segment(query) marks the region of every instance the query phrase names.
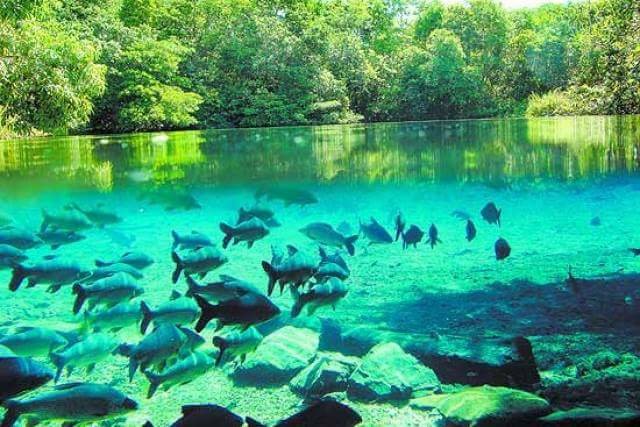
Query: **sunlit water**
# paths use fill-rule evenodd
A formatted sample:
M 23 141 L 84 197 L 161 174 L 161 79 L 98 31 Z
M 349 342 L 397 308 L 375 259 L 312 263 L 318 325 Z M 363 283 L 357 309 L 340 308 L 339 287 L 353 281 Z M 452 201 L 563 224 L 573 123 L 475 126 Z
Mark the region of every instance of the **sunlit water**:
M 266 289 L 267 277 L 259 263 L 271 259 L 271 246 L 292 245 L 315 254 L 318 245 L 297 231 L 308 223 L 322 221 L 337 226 L 346 220 L 355 235 L 360 222 L 375 218 L 393 233 L 393 216 L 400 210 L 409 222 L 427 230 L 432 223 L 438 227 L 442 243 L 431 249 L 425 242 L 403 251 L 401 243 L 369 246 L 362 236 L 357 242 L 356 255 L 347 259 L 351 270 L 348 297 L 334 310 L 323 308 L 313 317 L 328 317 L 350 325 L 364 325 L 406 333 L 496 336 L 523 334 L 531 338 L 542 359 L 550 358 L 548 346 L 555 346 L 559 359 L 581 334 L 589 334 L 592 353 L 605 348 L 620 352 L 632 350 L 637 343 L 627 332 L 637 318 L 640 288 L 612 296 L 601 304 L 631 308 L 629 322 L 567 324 L 580 314 L 562 313 L 562 298 L 572 298 L 567 292 L 550 301 L 544 288 L 564 281 L 569 265 L 578 277 L 616 276 L 638 272 L 640 263 L 627 248 L 640 245 L 640 118 L 593 117 L 531 120 L 447 122 L 253 130 L 238 130 L 109 136 L 50 138 L 0 142 L 0 210 L 14 218 L 19 225 L 35 231 L 41 223 L 41 208 L 55 211 L 72 201 L 86 207 L 101 203 L 125 219 L 118 225 L 86 231 L 86 240 L 53 251 L 43 246 L 27 252 L 32 260 L 54 252 L 90 266 L 95 259 L 111 259 L 132 248 L 149 253 L 156 261 L 141 281 L 145 288 L 143 299 L 154 305 L 167 300 L 171 291 L 171 229 L 186 233 L 196 229 L 221 243 L 220 222 L 235 223 L 238 208 L 252 206 L 258 186 L 283 185 L 312 191 L 319 203 L 300 207 L 268 202 L 281 224 L 250 250 L 243 243 L 225 250 L 230 262 L 207 277 L 213 281 L 219 272 L 244 278 Z M 143 405 L 123 425 L 139 425 L 147 418 L 162 426 L 178 416 L 180 404 L 210 402 L 230 406 L 239 413 L 270 422 L 291 414 L 299 400 L 286 386 L 274 390 L 237 386 L 218 368 L 192 383 L 145 399 L 147 383 L 141 374 L 129 385 L 125 358 L 114 356 L 88 376 L 80 369 L 64 380 L 107 382 L 136 397 Z M 0 291 L 0 321 L 3 326 L 35 325 L 74 330 L 78 321 L 71 312 L 74 298 L 67 286 L 53 297 L 41 286 L 12 293 L 4 285 Z M 422 425 L 423 414 L 389 405 L 358 405 L 368 425 Z M 202 205 L 202 209 L 169 211 L 140 199 L 140 194 L 159 187 L 187 191 Z M 540 291 L 540 304 L 519 305 L 519 294 L 509 288 L 524 283 Z M 490 200 L 503 210 L 501 227 L 483 222 L 479 211 Z M 470 213 L 479 233 L 474 241 L 465 240 L 465 223 L 450 214 L 456 209 Z M 512 246 L 512 255 L 503 262 L 496 261 L 492 245 L 501 236 Z M 273 297 L 287 318 L 293 301 L 287 293 Z M 140 337 L 134 328 L 118 332 L 123 342 L 136 342 Z M 10 271 L 1 271 L 0 279 L 8 284 Z M 186 285 L 181 280 L 174 288 L 184 292 Z M 203 333 L 210 346 L 212 329 Z

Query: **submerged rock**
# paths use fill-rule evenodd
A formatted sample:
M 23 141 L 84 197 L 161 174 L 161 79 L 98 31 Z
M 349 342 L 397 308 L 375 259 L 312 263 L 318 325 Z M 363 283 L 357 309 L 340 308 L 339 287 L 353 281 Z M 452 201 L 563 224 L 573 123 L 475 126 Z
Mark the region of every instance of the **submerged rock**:
M 412 400 L 410 405 L 416 409 L 429 411 L 436 408 L 445 418 L 448 425 L 464 427 L 520 427 L 531 426 L 535 420 L 550 413 L 551 407 L 547 401 L 533 394 L 524 391 L 501 387 L 484 386 L 468 388 L 457 393 L 427 396 Z
M 276 385 L 285 383 L 307 366 L 314 357 L 318 347 L 319 335 L 311 330 L 285 326 L 265 338 L 258 347 L 255 352 L 248 356 L 246 361 L 234 372 L 233 377 L 236 382 L 249 385 Z
M 294 377 L 291 381 L 290 386 L 293 391 L 306 397 L 311 396 L 317 397 L 336 392 L 346 391 L 349 378 L 359 363 L 359 359 L 352 357 L 342 355 L 338 353 L 327 353 L 323 354 L 319 354 L 313 362 Z
M 414 392 L 438 392 L 440 388 L 440 381 L 432 370 L 424 366 L 412 356 L 404 352 L 400 346 L 394 343 L 383 343 L 375 346 L 362 360 L 349 379 L 347 392 L 350 399 L 369 401 L 399 401 L 409 399 Z
M 539 419 L 534 427 L 632 427 L 640 425 L 640 412 L 622 409 L 604 408 L 576 408 L 566 411 L 558 411 Z

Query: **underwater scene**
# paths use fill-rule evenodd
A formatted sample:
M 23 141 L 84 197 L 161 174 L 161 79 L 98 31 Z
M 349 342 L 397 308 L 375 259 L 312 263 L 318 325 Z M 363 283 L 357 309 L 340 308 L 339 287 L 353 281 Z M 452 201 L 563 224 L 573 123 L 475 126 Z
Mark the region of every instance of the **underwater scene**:
M 154 426 L 640 426 L 640 116 L 465 121 L 205 131 L 101 136 L 71 136 L 0 141 L 0 392 L 2 427 L 43 425 Z

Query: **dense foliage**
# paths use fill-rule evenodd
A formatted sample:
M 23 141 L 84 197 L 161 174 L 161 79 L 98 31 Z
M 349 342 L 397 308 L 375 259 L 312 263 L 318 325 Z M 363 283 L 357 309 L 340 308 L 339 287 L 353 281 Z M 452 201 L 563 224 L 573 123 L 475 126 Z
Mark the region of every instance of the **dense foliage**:
M 471 0 L 463 4 L 445 5 L 435 0 L 6 0 L 0 3 L 0 131 L 10 129 L 17 133 L 41 132 L 108 132 L 207 127 L 237 127 L 446 118 L 465 118 L 524 114 L 607 114 L 640 112 L 640 6 L 637 0 L 594 0 L 567 5 L 546 5 L 536 9 L 506 10 L 495 0 Z

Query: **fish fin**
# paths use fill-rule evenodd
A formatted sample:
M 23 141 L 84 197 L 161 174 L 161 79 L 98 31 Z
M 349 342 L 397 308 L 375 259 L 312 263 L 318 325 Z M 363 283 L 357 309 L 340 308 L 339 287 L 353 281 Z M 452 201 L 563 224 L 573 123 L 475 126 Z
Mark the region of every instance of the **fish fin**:
M 73 314 L 78 314 L 83 305 L 87 297 L 86 291 L 84 287 L 80 284 L 77 283 L 73 285 L 72 290 L 76 297 L 73 308 Z
M 174 250 L 179 246 L 180 242 L 180 237 L 178 233 L 174 230 L 172 230 L 171 233 L 173 239 L 172 246 L 172 251 L 176 251 Z
M 326 250 L 321 246 L 319 246 L 319 254 L 321 258 L 322 261 L 326 260 L 327 256 Z
M 50 217 L 47 211 L 43 208 L 41 210 L 43 220 L 40 227 L 40 233 L 43 233 L 47 228 L 50 222 Z
M 247 427 L 266 427 L 266 425 L 261 423 L 250 417 L 245 417 L 245 422 L 247 425 Z
M 8 400 L 3 403 L 3 406 L 5 406 L 6 410 L 4 417 L 0 426 L 3 427 L 13 427 L 20 415 L 19 410 L 19 402 L 15 400 Z
M 140 306 L 142 314 L 142 318 L 140 327 L 140 331 L 142 335 L 144 335 L 149 325 L 153 319 L 153 314 L 151 309 L 145 301 L 141 301 Z
M 92 373 L 96 366 L 96 363 L 91 363 L 93 364 L 89 364 L 86 368 L 86 374 L 88 375 Z
M 154 425 L 150 422 L 152 421 L 147 420 L 143 425 L 143 427 L 154 427 Z
M 56 250 L 62 245 L 58 244 L 51 244 L 50 247 L 51 250 Z
M 51 353 L 50 356 L 51 361 L 54 365 L 56 367 L 56 371 L 54 379 L 54 383 L 58 382 L 60 378 L 66 363 L 66 360 L 61 354 L 57 353 Z
M 185 296 L 189 297 L 193 296 L 196 292 L 197 288 L 200 285 L 190 276 L 186 276 L 186 280 L 188 288 L 188 289 L 185 294 Z
M 103 261 L 99 260 L 95 260 L 94 264 L 95 264 L 96 267 L 105 267 L 111 264 L 110 262 Z
M 228 346 L 228 342 L 222 337 L 217 336 L 213 336 L 212 344 L 218 348 L 219 350 L 218 354 L 215 361 L 215 366 L 219 366 L 221 361 Z
M 206 326 L 217 314 L 217 307 L 211 304 L 203 297 L 197 294 L 193 295 L 193 296 L 201 310 L 201 315 L 196 324 L 195 329 L 196 332 L 201 332 Z
M 251 249 L 254 243 L 254 241 L 248 241 L 247 244 L 247 248 L 250 249 Z
M 298 252 L 298 250 L 295 246 L 291 245 L 288 245 L 286 246 L 287 250 L 289 256 L 293 256 L 294 254 Z
M 268 293 L 269 297 L 272 293 L 277 279 L 277 273 L 276 271 L 271 264 L 266 261 L 262 261 L 262 266 L 264 270 L 267 274 L 269 279 L 268 286 Z
M 215 327 L 214 332 L 217 332 L 221 330 L 225 325 L 223 321 L 219 320 L 218 320 L 216 325 L 216 329 Z
M 176 263 L 176 267 L 172 274 L 172 281 L 174 284 L 178 281 L 180 274 L 182 271 L 184 267 L 183 263 L 181 259 L 175 250 L 173 251 L 172 252 L 172 260 Z
M 354 244 L 357 240 L 358 239 L 358 235 L 354 235 L 350 237 L 345 239 L 345 246 L 348 252 L 351 256 L 355 255 L 355 248 Z
M 137 361 L 132 357 L 130 357 L 129 364 L 129 382 L 132 382 L 134 376 L 138 368 L 138 361 Z
M 291 311 L 291 317 L 294 318 L 298 316 L 303 308 L 306 302 L 304 298 L 302 298 L 300 294 L 298 289 L 296 287 L 292 286 L 290 289 L 291 294 L 294 299 L 294 304 Z
M 52 284 L 47 288 L 47 292 L 51 293 L 55 293 L 59 291 L 61 289 L 62 285 L 60 284 Z M 36 286 L 35 285 L 35 284 L 31 286 L 28 287 Z
M 14 292 L 18 289 L 23 281 L 27 276 L 27 272 L 24 266 L 20 264 L 16 264 L 13 269 L 11 279 L 9 283 L 9 289 Z
M 172 290 L 170 297 L 170 300 L 174 300 L 178 299 L 182 297 L 182 295 L 179 291 L 175 290 Z
M 150 399 L 154 395 L 158 388 L 161 383 L 160 378 L 158 375 L 146 370 L 143 372 L 149 381 L 149 388 L 147 394 L 147 399 Z
M 226 224 L 222 222 L 219 224 L 220 230 L 226 235 L 223 239 L 222 246 L 226 249 L 233 236 L 235 229 L 227 224 Z

